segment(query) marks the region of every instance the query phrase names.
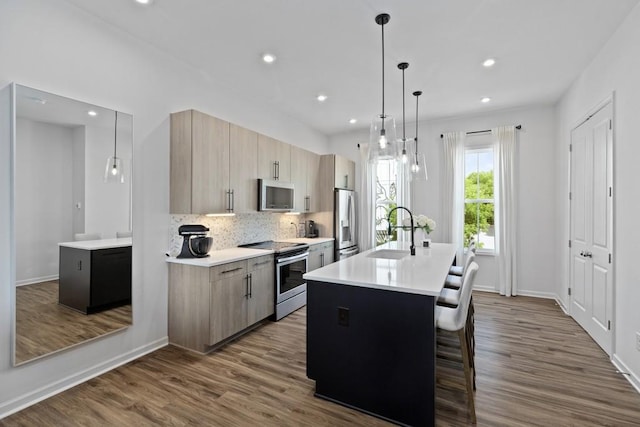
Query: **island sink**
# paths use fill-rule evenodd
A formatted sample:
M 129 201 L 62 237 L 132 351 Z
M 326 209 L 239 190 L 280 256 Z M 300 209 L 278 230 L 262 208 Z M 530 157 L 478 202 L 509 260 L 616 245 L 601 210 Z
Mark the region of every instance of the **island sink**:
M 410 252 L 402 250 L 384 249 L 373 251 L 366 255 L 367 257 L 372 258 L 387 259 L 391 259 L 396 260 L 401 259 L 410 254 Z

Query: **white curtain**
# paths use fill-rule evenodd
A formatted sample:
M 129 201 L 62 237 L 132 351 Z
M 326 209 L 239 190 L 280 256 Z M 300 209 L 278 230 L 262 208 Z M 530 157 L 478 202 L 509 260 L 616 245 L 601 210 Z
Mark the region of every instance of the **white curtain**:
M 442 191 L 443 208 L 442 223 L 443 236 L 446 242 L 454 243 L 457 247 L 456 260 L 457 264 L 461 264 L 463 260 L 464 243 L 463 238 L 464 204 L 460 202 L 464 200 L 464 145 L 465 133 L 461 132 L 451 132 L 443 134 L 444 146 L 444 183 Z
M 496 252 L 498 256 L 498 275 L 501 295 L 512 296 L 517 295 L 516 230 L 516 214 L 515 171 L 516 131 L 514 126 L 503 126 L 491 130 L 494 140 L 494 161 L 495 175 L 494 188 L 496 204 L 495 209 L 496 237 Z
M 359 144 L 360 159 L 359 163 L 360 169 L 360 179 L 358 195 L 358 214 L 359 222 L 358 229 L 359 251 L 362 252 L 370 249 L 374 247 L 375 237 L 375 225 L 374 210 L 376 193 L 375 193 L 374 170 L 374 165 L 369 162 L 369 147 L 367 143 Z

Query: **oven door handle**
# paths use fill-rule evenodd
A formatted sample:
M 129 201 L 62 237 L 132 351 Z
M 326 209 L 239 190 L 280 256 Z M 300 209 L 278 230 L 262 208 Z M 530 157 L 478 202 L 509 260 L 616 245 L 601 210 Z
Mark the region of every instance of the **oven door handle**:
M 297 255 L 294 256 L 277 259 L 278 264 L 295 262 L 296 261 L 308 258 L 309 253 L 308 252 L 304 252 L 304 253 Z

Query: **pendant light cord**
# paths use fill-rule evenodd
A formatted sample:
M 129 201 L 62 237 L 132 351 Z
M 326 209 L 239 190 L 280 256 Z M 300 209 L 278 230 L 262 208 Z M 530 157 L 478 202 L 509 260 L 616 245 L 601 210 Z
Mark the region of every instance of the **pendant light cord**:
M 382 121 L 382 129 L 384 132 L 385 126 L 384 127 L 385 120 L 385 88 L 384 84 L 385 70 L 385 66 L 384 68 L 385 63 L 384 42 L 384 21 L 381 25 L 382 33 L 382 113 L 381 117 Z
M 115 117 L 114 136 L 114 168 L 115 166 L 115 161 L 117 154 L 117 129 L 118 113 L 119 112 L 115 111 Z
M 406 143 L 405 122 L 405 68 L 402 68 L 402 96 L 403 102 L 402 100 L 403 108 L 402 107 L 403 114 L 403 149 L 406 149 Z
M 415 148 L 416 160 L 417 162 L 418 148 L 418 115 L 419 97 L 422 93 L 422 91 L 417 91 L 413 92 L 413 94 L 416 98 L 416 123 L 415 121 L 416 126 L 415 137 Z

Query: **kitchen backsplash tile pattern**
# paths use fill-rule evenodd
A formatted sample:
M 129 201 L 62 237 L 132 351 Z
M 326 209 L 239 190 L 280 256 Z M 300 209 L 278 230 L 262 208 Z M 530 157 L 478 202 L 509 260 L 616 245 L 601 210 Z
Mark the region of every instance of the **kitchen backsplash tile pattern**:
M 267 214 L 263 213 L 247 213 L 245 214 L 237 214 L 231 217 L 209 217 L 198 215 L 171 215 L 169 231 L 169 252 L 173 257 L 179 253 L 182 243 L 182 238 L 178 233 L 178 228 L 185 224 L 202 224 L 210 229 L 209 235 L 213 238 L 212 250 L 217 250 L 235 247 L 241 244 L 270 240 L 294 238 L 300 227 L 299 223 L 304 222 L 304 215 Z

